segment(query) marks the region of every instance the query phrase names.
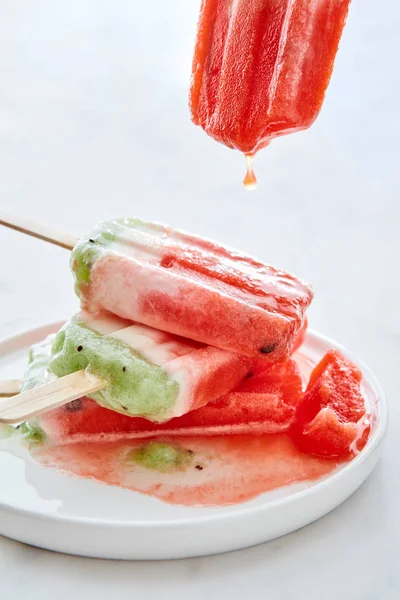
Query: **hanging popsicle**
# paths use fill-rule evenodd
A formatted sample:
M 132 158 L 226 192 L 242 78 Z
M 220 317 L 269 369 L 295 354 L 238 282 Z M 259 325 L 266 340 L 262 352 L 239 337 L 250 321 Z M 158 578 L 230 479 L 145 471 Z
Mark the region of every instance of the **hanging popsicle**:
M 351 0 L 202 0 L 192 71 L 190 98 L 190 109 L 193 122 L 202 127 L 207 134 L 231 148 L 235 148 L 247 155 L 248 169 L 244 183 L 248 189 L 254 189 L 256 182 L 251 163 L 254 154 L 277 136 L 309 128 L 319 113 L 333 68 L 333 64 Z

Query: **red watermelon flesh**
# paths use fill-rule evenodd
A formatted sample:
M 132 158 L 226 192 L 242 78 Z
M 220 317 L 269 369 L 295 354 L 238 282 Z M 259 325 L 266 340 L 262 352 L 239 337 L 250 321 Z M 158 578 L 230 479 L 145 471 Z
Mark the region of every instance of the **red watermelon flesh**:
M 342 355 L 340 351 L 333 349 L 328 351 L 312 372 L 308 386 L 301 402 L 297 405 L 295 420 L 291 430 L 293 438 L 300 449 L 311 454 L 324 457 L 339 458 L 344 457 L 352 453 L 354 446 L 358 451 L 364 446 L 368 438 L 370 428 L 366 412 L 364 399 L 360 388 L 362 374 L 358 368 Z
M 296 406 L 302 396 L 302 380 L 296 363 L 291 359 L 257 371 L 243 382 L 237 389 L 221 398 L 183 416 L 175 418 L 163 424 L 154 424 L 142 418 L 128 417 L 102 407 L 88 398 L 83 398 L 51 411 L 39 417 L 39 423 L 52 443 L 62 443 L 82 441 L 113 440 L 123 438 L 143 438 L 164 435 L 173 436 L 192 435 L 251 434 L 276 433 L 287 431 L 292 423 Z

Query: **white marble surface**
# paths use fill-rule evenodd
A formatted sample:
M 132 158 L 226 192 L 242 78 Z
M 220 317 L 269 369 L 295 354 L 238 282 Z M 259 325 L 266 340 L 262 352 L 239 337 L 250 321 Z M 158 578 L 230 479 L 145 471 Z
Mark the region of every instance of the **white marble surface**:
M 188 121 L 187 93 L 198 0 L 154 0 L 148 3 L 117 0 L 3 0 L 0 5 L 0 206 L 78 234 L 100 219 L 128 214 L 158 219 L 233 244 L 303 276 L 314 284 L 316 299 L 310 312 L 311 326 L 341 341 L 369 363 L 385 387 L 391 407 L 391 423 L 382 461 L 370 479 L 346 504 L 322 520 L 287 537 L 259 547 L 222 556 L 174 562 L 136 564 L 98 561 L 57 555 L 0 538 L 0 596 L 37 600 L 77 598 L 126 599 L 235 598 L 389 600 L 400 598 L 399 438 L 398 367 L 400 334 L 398 261 L 400 257 L 399 150 L 400 129 L 399 100 L 400 9 L 397 0 L 354 2 L 324 109 L 311 131 L 281 139 L 259 155 L 255 164 L 260 183 L 257 193 L 246 193 L 240 186 L 245 164 L 241 156 L 211 141 Z M 67 265 L 68 253 L 10 231 L 0 230 L 0 336 L 68 315 L 76 306 Z

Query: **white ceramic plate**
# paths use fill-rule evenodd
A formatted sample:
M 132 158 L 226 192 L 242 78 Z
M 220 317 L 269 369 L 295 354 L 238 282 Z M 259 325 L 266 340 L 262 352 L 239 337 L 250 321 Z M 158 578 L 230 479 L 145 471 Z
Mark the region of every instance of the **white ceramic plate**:
M 348 498 L 362 483 L 374 468 L 379 456 L 380 444 L 386 428 L 387 414 L 385 398 L 379 384 L 370 370 L 355 357 L 332 341 L 310 330 L 300 352 L 304 360 L 318 361 L 329 347 L 338 347 L 361 368 L 364 376 L 363 384 L 366 397 L 377 418 L 367 445 L 354 460 L 318 481 L 292 485 L 262 495 L 246 503 L 230 506 L 208 508 L 169 505 L 155 498 L 93 481 L 66 475 L 54 469 L 34 464 L 0 449 L 0 534 L 33 545 L 61 552 L 102 558 L 123 559 L 167 559 L 205 555 L 243 548 L 276 538 L 306 525 L 328 513 Z M 0 343 L 0 378 L 19 378 L 25 367 L 28 347 L 60 327 L 58 323 L 25 332 Z

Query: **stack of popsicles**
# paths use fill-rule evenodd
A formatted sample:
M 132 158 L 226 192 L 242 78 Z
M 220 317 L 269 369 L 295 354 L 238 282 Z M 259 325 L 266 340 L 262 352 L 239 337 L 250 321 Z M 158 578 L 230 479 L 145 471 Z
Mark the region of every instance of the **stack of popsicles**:
M 73 317 L 54 338 L 33 349 L 24 388 L 82 371 L 96 378 L 95 392 L 39 417 L 37 425 L 49 439 L 65 442 L 78 440 L 189 434 L 198 435 L 289 432 L 302 450 L 323 456 L 342 457 L 361 447 L 369 436 L 359 371 L 337 351 L 330 351 L 316 368 L 306 390 L 292 353 L 301 345 L 307 326 L 305 312 L 313 297 L 310 288 L 295 277 L 237 251 L 162 225 L 129 218 L 102 224 L 78 242 L 72 252 L 71 265 L 75 280 L 75 289 L 81 301 L 81 312 Z M 317 115 L 323 101 L 350 0 L 203 0 L 194 58 L 190 103 L 193 120 L 214 138 L 251 156 L 276 136 L 308 127 Z
M 312 299 L 311 289 L 297 278 L 239 252 L 165 226 L 134 219 L 121 219 L 100 225 L 77 243 L 71 255 L 71 266 L 82 308 L 53 338 L 33 347 L 23 389 L 83 370 L 104 382 L 102 389 L 41 415 L 31 426 L 40 429 L 52 443 L 156 436 L 262 434 L 290 432 L 298 445 L 306 451 L 325 456 L 345 456 L 359 438 L 366 435 L 360 423 L 365 417 L 364 401 L 360 392 L 360 373 L 336 352 L 326 357 L 304 395 L 302 378 L 292 354 L 301 345 L 306 329 L 306 310 Z M 342 410 L 353 402 L 354 410 Z M 307 431 L 314 422 L 315 433 Z M 337 394 L 342 394 L 341 404 L 337 402 Z

